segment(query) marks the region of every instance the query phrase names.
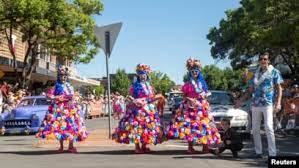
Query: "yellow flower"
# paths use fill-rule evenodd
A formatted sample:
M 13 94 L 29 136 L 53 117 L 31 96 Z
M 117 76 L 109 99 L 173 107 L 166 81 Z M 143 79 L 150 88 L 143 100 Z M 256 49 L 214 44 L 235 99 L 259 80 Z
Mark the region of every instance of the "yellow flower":
M 191 130 L 188 128 L 185 129 L 185 134 L 188 135 L 190 134 Z
M 185 134 L 181 132 L 179 135 L 180 140 L 181 139 L 185 137 Z
M 205 136 L 201 138 L 202 145 L 203 144 L 207 144 L 207 137 Z
M 140 134 L 144 132 L 143 131 L 140 127 L 138 130 L 138 134 L 139 132 Z
M 72 109 L 74 110 L 71 110 L 71 114 L 74 114 L 72 115 L 76 114 L 76 109 Z
M 54 140 L 55 139 L 55 135 L 52 133 L 46 136 L 48 137 L 45 139 L 50 140 Z

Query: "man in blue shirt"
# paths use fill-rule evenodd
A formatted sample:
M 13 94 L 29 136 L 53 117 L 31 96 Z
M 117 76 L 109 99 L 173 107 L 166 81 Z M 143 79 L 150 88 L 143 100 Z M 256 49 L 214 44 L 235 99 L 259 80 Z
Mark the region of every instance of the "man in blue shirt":
M 238 107 L 247 99 L 252 95 L 252 131 L 254 140 L 255 150 L 256 153 L 255 158 L 262 158 L 262 146 L 260 132 L 261 118 L 263 114 L 265 129 L 266 133 L 268 142 L 269 156 L 276 156 L 276 149 L 274 132 L 273 127 L 273 111 L 278 112 L 281 108 L 281 101 L 282 93 L 281 84 L 283 81 L 279 71 L 273 67 L 270 63 L 270 54 L 267 52 L 259 56 L 259 66 L 252 79 L 249 83 L 249 88 L 247 94 L 238 101 L 236 106 Z

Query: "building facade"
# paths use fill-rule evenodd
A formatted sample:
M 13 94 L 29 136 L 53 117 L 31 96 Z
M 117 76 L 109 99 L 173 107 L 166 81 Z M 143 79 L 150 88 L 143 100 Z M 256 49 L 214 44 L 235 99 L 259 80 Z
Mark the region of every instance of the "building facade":
M 41 51 L 37 59 L 37 65 L 33 72 L 32 77 L 31 75 L 30 83 L 42 83 L 44 84 L 48 82 L 52 82 L 56 80 L 56 70 L 58 65 L 63 65 L 67 66 L 70 71 L 70 81 L 75 87 L 79 87 L 89 85 L 100 85 L 99 81 L 88 79 L 82 76 L 78 75 L 77 71 L 74 64 L 71 61 L 60 58 L 50 54 L 49 50 L 45 48 L 40 45 L 37 49 Z M 15 77 L 15 74 L 13 66 L 13 57 L 9 50 L 9 46 L 4 34 L 0 34 L 0 71 L 5 74 L 0 80 L 7 81 L 14 81 Z M 23 63 L 26 52 L 27 47 L 26 43 L 22 43 L 22 33 L 18 31 L 14 31 L 14 34 L 12 35 L 13 41 L 12 40 L 13 46 L 13 51 L 15 52 L 17 63 L 17 67 L 23 67 Z M 19 68 L 17 72 L 21 72 L 21 68 Z

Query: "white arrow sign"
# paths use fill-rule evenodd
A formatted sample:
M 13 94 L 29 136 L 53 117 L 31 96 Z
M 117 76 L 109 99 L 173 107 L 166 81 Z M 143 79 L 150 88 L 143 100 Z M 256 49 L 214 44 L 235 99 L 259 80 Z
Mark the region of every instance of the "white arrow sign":
M 110 36 L 110 52 L 112 51 L 114 45 L 119 33 L 122 26 L 122 25 L 121 21 L 120 23 L 110 24 L 111 25 L 101 26 L 102 27 L 95 26 L 95 27 L 94 31 L 97 38 L 100 42 L 101 48 L 104 50 L 105 54 L 109 51 L 106 51 L 106 49 L 105 34 L 107 32 L 109 32 Z

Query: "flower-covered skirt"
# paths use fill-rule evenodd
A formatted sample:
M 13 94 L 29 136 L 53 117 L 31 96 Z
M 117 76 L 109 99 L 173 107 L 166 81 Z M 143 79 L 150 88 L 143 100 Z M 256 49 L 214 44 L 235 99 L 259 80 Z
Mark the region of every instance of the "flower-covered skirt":
M 162 143 L 163 139 L 163 128 L 159 116 L 158 112 L 153 104 L 147 104 L 142 107 L 139 107 L 132 103 L 127 106 L 126 115 L 119 121 L 119 125 L 115 130 L 112 137 L 116 142 L 121 143 L 127 144 L 131 143 L 138 144 L 154 144 L 154 145 Z
M 56 101 L 56 102 L 50 105 L 48 111 L 44 120 L 42 126 L 39 131 L 36 135 L 36 137 L 50 139 L 65 140 L 82 141 L 86 139 L 88 134 L 85 126 L 83 118 L 80 115 L 80 106 L 79 106 L 75 103 L 71 101 L 63 101 L 65 102 Z
M 174 118 L 166 128 L 165 133 L 168 139 L 176 139 L 176 138 L 185 140 L 194 144 L 204 144 L 213 145 L 221 143 L 221 138 L 216 126 L 213 121 L 213 117 L 208 113 L 209 105 L 206 100 L 201 100 L 200 106 L 191 109 L 187 103 L 182 104 L 179 109 L 178 109 Z

